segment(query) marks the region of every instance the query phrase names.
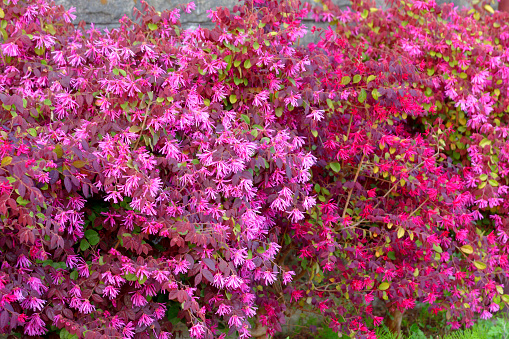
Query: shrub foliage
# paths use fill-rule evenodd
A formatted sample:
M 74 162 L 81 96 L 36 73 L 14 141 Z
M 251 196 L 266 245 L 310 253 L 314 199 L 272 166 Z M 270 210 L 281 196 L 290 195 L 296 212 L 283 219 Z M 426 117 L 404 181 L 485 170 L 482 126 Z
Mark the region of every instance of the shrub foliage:
M 1 62 L 0 233 L 0 332 L 42 337 L 53 331 L 85 338 L 169 338 L 186 325 L 192 338 L 267 336 L 281 331 L 288 315 L 296 309 L 324 314 L 332 330 L 358 338 L 373 338 L 382 318 L 372 315 L 372 300 L 382 298 L 393 312 L 413 308 L 417 301 L 430 303 L 432 311 L 447 310 L 452 328 L 472 324 L 476 313 L 487 319 L 509 301 L 500 279 L 507 273 L 508 167 L 509 23 L 507 14 L 496 12 L 484 1 L 464 11 L 431 2 L 393 0 L 386 10 L 376 9 L 374 3 L 354 0 L 350 9 L 339 9 L 329 0 L 316 7 L 294 1 L 258 0 L 207 12 L 215 28 L 181 29 L 180 13 L 194 10 L 193 2 L 161 13 L 144 3 L 134 20 L 123 18 L 118 29 L 99 31 L 92 26 L 72 25 L 73 11 L 43 0 L 5 0 L 0 4 Z M 308 30 L 301 21 L 309 17 L 329 23 L 328 29 L 312 28 L 319 42 L 305 45 L 300 42 Z

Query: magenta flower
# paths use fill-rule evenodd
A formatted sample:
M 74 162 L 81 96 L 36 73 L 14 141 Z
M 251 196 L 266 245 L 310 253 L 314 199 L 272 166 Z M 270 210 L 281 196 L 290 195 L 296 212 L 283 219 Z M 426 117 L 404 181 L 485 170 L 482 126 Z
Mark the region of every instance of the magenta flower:
M 2 52 L 6 55 L 10 56 L 11 57 L 16 57 L 20 55 L 20 51 L 18 45 L 12 42 L 8 43 L 6 43 L 1 45 L 2 49 Z
M 40 318 L 39 313 L 34 313 L 29 317 L 29 321 L 28 322 L 25 326 L 24 333 L 27 335 L 31 336 L 44 335 L 46 332 L 44 321 Z
M 198 323 L 196 324 L 190 328 L 189 332 L 191 337 L 193 338 L 200 339 L 204 338 L 205 331 L 205 327 L 200 323 Z

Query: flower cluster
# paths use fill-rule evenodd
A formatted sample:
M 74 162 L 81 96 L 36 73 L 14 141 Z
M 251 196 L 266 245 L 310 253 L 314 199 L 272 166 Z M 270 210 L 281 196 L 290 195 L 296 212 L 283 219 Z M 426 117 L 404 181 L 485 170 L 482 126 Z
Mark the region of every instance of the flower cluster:
M 279 333 L 291 309 L 321 310 L 332 329 L 367 338 L 375 337 L 365 318 L 377 325 L 383 320 L 373 314 L 371 303 L 376 297 L 385 300 L 392 311 L 414 308 L 417 301 L 430 303 L 433 311 L 448 310 L 452 327 L 471 323 L 475 312 L 487 319 L 509 300 L 498 277 L 508 270 L 505 218 L 509 153 L 504 141 L 509 135 L 502 112 L 507 108 L 508 36 L 501 13 L 461 12 L 432 1 L 397 2 L 386 11 L 376 10 L 371 4 L 355 0 L 351 9 L 340 10 L 331 3 L 315 8 L 292 1 L 247 1 L 231 10 L 223 8 L 207 11 L 214 27 L 185 30 L 180 27 L 180 13 L 195 10 L 194 2 L 160 13 L 145 3 L 133 20 L 123 18 L 118 29 L 104 30 L 72 24 L 73 12 L 46 0 L 6 0 L 0 4 L 1 51 L 0 108 L 0 332 L 39 336 L 48 334 L 52 328 L 86 338 L 169 338 L 186 326 L 192 338 L 223 338 L 229 334 L 244 338 Z M 331 23 L 327 29 L 311 29 L 321 37 L 305 47 L 299 41 L 308 31 L 301 21 L 309 16 Z M 431 34 L 424 23 L 432 22 L 438 34 Z

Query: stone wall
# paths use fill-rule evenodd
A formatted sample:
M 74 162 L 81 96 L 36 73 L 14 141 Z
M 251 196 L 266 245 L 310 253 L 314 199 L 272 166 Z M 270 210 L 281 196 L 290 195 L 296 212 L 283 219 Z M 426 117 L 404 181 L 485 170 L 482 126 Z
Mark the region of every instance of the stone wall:
M 55 0 L 57 4 L 61 4 L 68 8 L 72 6 L 76 7 L 77 11 L 77 18 L 75 24 L 83 20 L 88 24 L 93 23 L 99 28 L 113 28 L 118 27 L 118 20 L 125 15 L 131 16 L 135 7 L 141 10 L 140 0 Z M 197 9 L 190 14 L 182 13 L 181 21 L 184 28 L 193 28 L 199 25 L 203 27 L 210 27 L 210 23 L 206 11 L 209 9 L 224 6 L 231 8 L 235 5 L 239 3 L 239 0 L 194 0 Z M 192 0 L 146 0 L 149 4 L 153 6 L 159 11 L 173 8 L 182 3 L 190 2 Z M 468 6 L 468 0 L 452 0 L 456 5 L 461 7 Z M 350 0 L 334 0 L 334 2 L 340 6 L 347 6 Z M 381 6 L 384 0 L 376 0 Z M 437 0 L 440 3 L 451 1 Z M 315 22 L 309 24 L 308 28 Z M 313 0 L 309 1 L 313 4 Z

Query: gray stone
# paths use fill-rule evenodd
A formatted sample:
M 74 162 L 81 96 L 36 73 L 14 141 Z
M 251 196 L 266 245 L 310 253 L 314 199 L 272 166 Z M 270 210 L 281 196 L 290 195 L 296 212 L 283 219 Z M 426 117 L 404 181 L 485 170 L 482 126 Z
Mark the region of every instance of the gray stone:
M 62 4 L 67 9 L 73 6 L 77 9 L 76 13 L 77 17 L 75 21 L 76 24 L 83 20 L 88 24 L 93 23 L 99 28 L 115 28 L 119 26 L 119 20 L 125 15 L 132 18 L 133 8 L 142 9 L 139 0 L 55 0 L 57 4 Z M 207 16 L 207 10 L 219 7 L 227 7 L 231 9 L 235 5 L 241 3 L 237 0 L 194 0 L 196 6 L 196 10 L 189 14 L 181 12 L 181 21 L 183 28 L 188 29 L 200 26 L 209 28 L 213 26 Z M 147 0 L 157 11 L 161 11 L 174 8 L 179 4 L 188 2 L 191 0 Z M 304 23 L 309 29 L 314 25 L 318 27 L 327 27 L 326 23 L 316 23 L 311 20 L 305 20 Z M 469 0 L 453 0 L 454 4 L 461 8 L 469 6 Z M 341 7 L 346 7 L 350 1 L 346 0 L 335 0 L 336 4 Z M 308 36 L 302 41 L 304 43 L 316 40 L 316 37 Z M 376 0 L 378 6 L 384 8 L 383 0 Z M 447 0 L 436 0 L 439 3 L 452 2 Z M 313 0 L 306 0 L 315 5 L 317 4 Z M 497 3 L 492 6 L 498 8 Z
M 133 0 L 55 0 L 56 4 L 63 5 L 67 9 L 73 7 L 77 8 L 75 14 L 77 18 L 74 23 L 78 23 L 83 20 L 88 24 L 92 23 L 96 24 L 99 28 L 104 28 L 106 27 L 111 28 L 119 26 L 119 20 L 125 15 L 132 16 L 133 9 L 135 4 Z

